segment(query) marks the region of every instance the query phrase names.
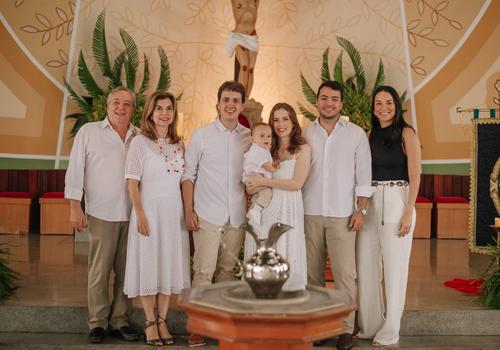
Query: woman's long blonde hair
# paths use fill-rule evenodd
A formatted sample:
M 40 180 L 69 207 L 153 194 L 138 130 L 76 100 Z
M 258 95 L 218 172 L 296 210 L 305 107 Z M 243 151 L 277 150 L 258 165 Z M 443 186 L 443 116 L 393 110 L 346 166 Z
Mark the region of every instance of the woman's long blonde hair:
M 177 132 L 177 128 L 178 118 L 176 104 L 174 95 L 168 92 L 164 91 L 156 91 L 148 97 L 146 104 L 145 104 L 140 127 L 142 134 L 152 140 L 156 141 L 158 137 L 153 119 L 152 119 L 155 106 L 159 100 L 169 99 L 171 101 L 174 112 L 174 118 L 172 123 L 168 126 L 167 136 L 172 144 L 178 143 L 181 139 Z

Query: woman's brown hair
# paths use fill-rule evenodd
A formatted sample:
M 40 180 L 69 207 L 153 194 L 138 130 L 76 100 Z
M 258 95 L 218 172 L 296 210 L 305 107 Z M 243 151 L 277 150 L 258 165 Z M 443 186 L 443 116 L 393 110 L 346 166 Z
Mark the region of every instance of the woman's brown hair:
M 288 113 L 289 117 L 292 122 L 292 130 L 290 136 L 290 142 L 287 150 L 290 154 L 294 154 L 300 150 L 300 146 L 307 143 L 305 139 L 301 133 L 301 127 L 298 121 L 296 113 L 293 107 L 286 103 L 276 103 L 273 107 L 270 113 L 268 124 L 270 125 L 273 132 L 273 143 L 271 148 L 271 152 L 273 159 L 278 160 L 278 153 L 280 146 L 280 141 L 274 129 L 274 113 L 279 110 L 284 110 Z
M 153 118 L 153 113 L 156 105 L 159 100 L 169 99 L 171 101 L 174 112 L 174 117 L 173 122 L 169 125 L 167 133 L 167 138 L 169 138 L 171 143 L 174 144 L 179 142 L 181 138 L 177 133 L 177 126 L 178 118 L 176 105 L 175 101 L 175 97 L 171 93 L 164 91 L 157 91 L 150 95 L 144 107 L 140 128 L 143 135 L 154 141 L 158 139 Z

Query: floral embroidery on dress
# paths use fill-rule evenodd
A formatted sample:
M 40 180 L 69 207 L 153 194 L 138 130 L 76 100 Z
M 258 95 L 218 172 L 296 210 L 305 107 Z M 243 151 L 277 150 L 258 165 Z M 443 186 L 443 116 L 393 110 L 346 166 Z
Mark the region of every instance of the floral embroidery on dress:
M 169 139 L 158 139 L 156 143 L 158 152 L 164 160 L 168 172 L 178 173 L 182 172 L 185 166 L 184 157 L 184 153 L 182 145 L 182 141 L 175 144 L 169 143 Z

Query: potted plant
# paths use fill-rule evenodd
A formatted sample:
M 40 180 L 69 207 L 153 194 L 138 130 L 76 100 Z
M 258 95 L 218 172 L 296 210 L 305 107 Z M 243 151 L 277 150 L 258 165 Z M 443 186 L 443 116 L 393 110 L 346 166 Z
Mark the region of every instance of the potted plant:
M 498 244 L 495 246 L 490 245 L 484 248 L 484 252 L 492 257 L 491 263 L 485 271 L 482 276 L 484 282 L 481 287 L 482 293 L 479 299 L 482 305 L 491 308 L 500 309 L 500 263 L 499 265 L 500 257 L 500 247 Z
M 17 288 L 16 282 L 19 278 L 19 274 L 15 271 L 11 269 L 8 263 L 8 259 L 10 255 L 10 249 L 6 243 L 0 243 L 0 300 L 4 299 L 12 295 Z
M 69 115 L 65 118 L 76 120 L 71 130 L 71 135 L 75 136 L 80 127 L 88 122 L 102 120 L 106 115 L 106 108 L 107 96 L 112 89 L 123 85 L 136 93 L 136 108 L 131 122 L 137 126 L 141 118 L 146 98 L 144 92 L 148 89 L 150 81 L 150 73 L 149 60 L 144 53 L 143 58 L 144 62 L 143 67 L 142 81 L 137 89 L 137 73 L 139 66 L 139 54 L 137 46 L 132 36 L 123 29 L 119 30 L 122 41 L 125 47 L 115 58 L 112 65 L 107 47 L 105 28 L 105 11 L 101 11 L 98 17 L 93 32 L 92 47 L 93 55 L 102 75 L 107 81 L 107 85 L 104 89 L 99 86 L 89 70 L 81 49 L 78 60 L 78 79 L 87 92 L 80 97 L 65 79 L 64 83 L 72 100 L 79 106 L 80 112 Z M 160 45 L 157 50 L 160 58 L 160 72 L 158 81 L 156 85 L 156 90 L 168 90 L 170 83 L 170 74 L 168 58 Z M 122 80 L 123 74 L 125 78 L 125 84 Z M 180 94 L 177 99 L 182 98 Z
M 354 74 L 348 77 L 344 81 L 343 64 L 343 51 L 338 55 L 332 72 L 334 80 L 340 83 L 344 89 L 342 114 L 348 116 L 352 122 L 367 130 L 371 127 L 370 117 L 371 113 L 371 100 L 373 91 L 385 83 L 385 79 L 384 66 L 381 58 L 380 60 L 374 84 L 371 90 L 367 87 L 365 71 L 361 61 L 361 57 L 358 51 L 349 40 L 341 37 L 336 37 L 339 44 L 347 53 L 350 59 L 354 69 Z M 302 73 L 300 73 L 302 88 L 306 100 L 313 106 L 316 104 L 316 91 L 312 89 Z M 324 52 L 322 58 L 321 77 L 321 81 L 332 80 L 328 61 L 329 53 L 329 47 Z M 316 115 L 298 101 L 299 111 L 312 122 L 316 119 Z M 404 101 L 406 93 L 401 96 L 401 100 Z

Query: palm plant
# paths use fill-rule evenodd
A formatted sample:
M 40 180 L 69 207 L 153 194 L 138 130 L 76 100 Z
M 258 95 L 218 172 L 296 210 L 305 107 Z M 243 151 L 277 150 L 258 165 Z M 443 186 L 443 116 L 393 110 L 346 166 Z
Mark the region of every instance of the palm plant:
M 350 120 L 367 131 L 371 126 L 370 118 L 371 112 L 371 100 L 373 91 L 385 83 L 385 79 L 384 66 L 381 58 L 374 84 L 371 90 L 368 91 L 365 71 L 361 61 L 361 57 L 358 51 L 349 40 L 341 37 L 336 37 L 339 44 L 347 53 L 350 59 L 354 69 L 354 74 L 348 77 L 344 81 L 343 64 L 343 51 L 341 51 L 337 58 L 332 72 L 334 80 L 341 84 L 344 90 L 342 114 L 349 116 Z M 301 83 L 303 92 L 307 101 L 312 105 L 316 105 L 316 93 L 305 79 L 304 75 L 300 72 Z M 324 52 L 322 57 L 321 78 L 322 82 L 332 79 L 328 62 L 329 52 L 329 47 Z M 306 117 L 312 121 L 316 119 L 315 113 L 311 112 L 298 101 L 299 111 Z M 406 93 L 401 96 L 402 101 L 404 101 Z
M 13 294 L 18 287 L 15 282 L 19 279 L 19 274 L 15 271 L 10 268 L 8 264 L 8 258 L 10 255 L 10 250 L 6 243 L 0 243 L 0 300 L 8 297 Z
M 139 66 L 139 53 L 136 43 L 130 34 L 121 28 L 119 31 L 125 49 L 118 54 L 111 65 L 110 56 L 107 48 L 105 28 L 105 11 L 101 11 L 98 17 L 93 31 L 92 46 L 93 55 L 102 75 L 108 81 L 105 90 L 99 86 L 89 70 L 81 49 L 78 60 L 78 75 L 80 83 L 86 90 L 86 94 L 79 96 L 65 79 L 64 83 L 72 100 L 78 105 L 80 112 L 67 115 L 66 119 L 76 119 L 71 131 L 71 135 L 75 136 L 80 127 L 88 122 L 102 120 L 106 115 L 106 103 L 109 92 L 119 86 L 125 86 L 136 93 L 136 108 L 132 118 L 132 123 L 137 126 L 140 121 L 146 99 L 144 93 L 148 89 L 150 81 L 150 73 L 149 60 L 144 53 L 143 58 L 143 68 L 142 81 L 137 91 L 137 73 Z M 160 72 L 158 82 L 156 86 L 156 90 L 168 90 L 170 83 L 170 71 L 168 59 L 162 47 L 158 46 L 158 52 L 160 59 Z M 122 74 L 125 78 L 125 85 L 122 80 Z M 180 99 L 182 94 L 176 98 Z
M 484 283 L 481 287 L 482 291 L 482 294 L 479 299 L 483 306 L 500 309 L 500 267 L 499 263 L 500 259 L 500 247 L 497 243 L 496 245 L 489 245 L 483 249 L 485 253 L 491 256 L 492 260 L 489 266 L 483 274 Z

